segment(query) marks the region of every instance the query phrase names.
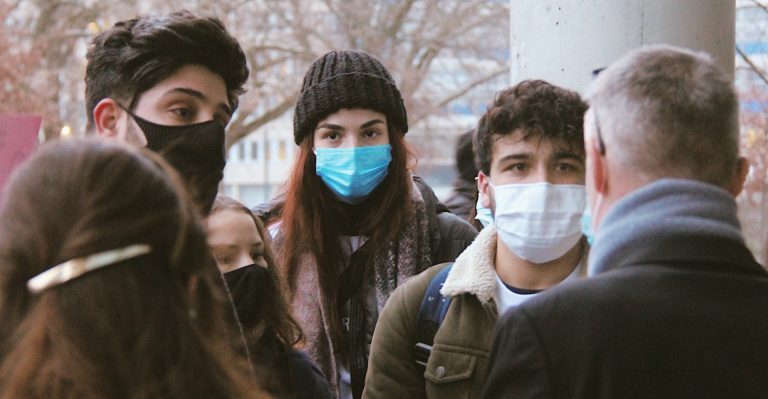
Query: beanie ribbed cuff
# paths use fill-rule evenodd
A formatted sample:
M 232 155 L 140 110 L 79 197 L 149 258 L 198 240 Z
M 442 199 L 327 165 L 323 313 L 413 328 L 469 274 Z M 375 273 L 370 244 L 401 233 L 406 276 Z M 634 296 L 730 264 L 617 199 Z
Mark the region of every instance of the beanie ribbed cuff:
M 294 115 L 294 140 L 298 144 L 313 131 L 318 122 L 329 115 L 341 109 L 368 109 L 383 113 L 387 119 L 390 128 L 404 135 L 408 131 L 407 116 L 401 95 L 385 67 L 371 55 L 358 51 L 343 51 L 329 53 L 315 61 L 305 75 L 302 91 L 297 100 Z

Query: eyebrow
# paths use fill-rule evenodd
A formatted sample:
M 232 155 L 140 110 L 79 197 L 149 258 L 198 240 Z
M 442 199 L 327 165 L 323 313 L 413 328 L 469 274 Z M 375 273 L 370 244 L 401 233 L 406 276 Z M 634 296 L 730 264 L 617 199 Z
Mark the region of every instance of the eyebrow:
M 324 128 L 332 130 L 343 130 L 345 129 L 341 126 L 333 124 L 327 123 L 322 123 L 324 124 L 320 124 L 316 129 L 317 130 Z
M 177 87 L 170 90 L 163 94 L 163 98 L 164 97 L 170 94 L 175 94 L 180 93 L 188 95 L 199 99 L 207 103 L 208 99 L 202 92 L 192 89 L 185 87 Z M 217 108 L 224 112 L 229 116 L 233 115 L 232 114 L 231 108 L 224 102 L 218 104 Z
M 316 130 L 323 128 L 334 130 L 346 130 L 342 126 L 334 124 L 328 123 L 323 123 L 318 126 Z M 386 123 L 382 120 L 378 119 L 374 119 L 365 123 L 360 126 L 360 129 L 364 129 L 370 127 L 374 125 Z
M 367 128 L 377 124 L 382 124 L 386 123 L 382 120 L 378 119 L 374 119 L 374 120 L 369 121 L 360 126 L 361 129 Z
M 533 158 L 533 156 L 529 153 L 516 153 L 512 154 L 509 154 L 504 156 L 498 160 L 498 164 L 506 161 L 515 160 L 529 160 Z
M 577 154 L 570 151 L 559 151 L 555 153 L 554 159 L 559 160 L 566 159 L 570 159 L 577 160 L 581 162 L 584 160 L 582 156 L 577 155 Z

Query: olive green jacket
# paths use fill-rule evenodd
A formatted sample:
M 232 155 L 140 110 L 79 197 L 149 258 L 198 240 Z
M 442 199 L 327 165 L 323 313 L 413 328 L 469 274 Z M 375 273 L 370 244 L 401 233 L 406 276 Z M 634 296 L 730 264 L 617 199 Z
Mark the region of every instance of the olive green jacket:
M 427 287 L 432 279 L 446 264 L 437 265 L 410 279 L 395 291 L 382 311 L 373 335 L 368 370 L 363 398 L 470 398 L 479 396 L 487 373 L 494 325 L 498 318 L 498 314 L 494 299 L 496 287 L 493 259 L 495 255 L 496 235 L 492 228 L 485 228 L 476 239 L 457 259 L 441 291 L 443 295 L 453 297 L 452 302 L 444 320 L 434 339 L 434 344 L 425 371 L 417 366 L 414 360 L 414 349 L 418 335 L 416 319 L 420 305 Z
M 404 399 L 419 398 L 440 399 L 480 397 L 488 372 L 495 323 L 499 319 L 496 301 L 497 282 L 494 262 L 496 250 L 496 232 L 492 225 L 482 230 L 471 245 L 457 258 L 441 290 L 441 294 L 453 299 L 448 311 L 435 337 L 432 351 L 425 371 L 417 366 L 414 360 L 414 349 L 419 333 L 417 326 L 417 315 L 427 287 L 435 275 L 449 264 L 436 265 L 408 280 L 395 290 L 380 315 L 373 337 L 363 398 L 370 399 Z M 576 272 L 581 276 L 586 275 L 586 250 Z

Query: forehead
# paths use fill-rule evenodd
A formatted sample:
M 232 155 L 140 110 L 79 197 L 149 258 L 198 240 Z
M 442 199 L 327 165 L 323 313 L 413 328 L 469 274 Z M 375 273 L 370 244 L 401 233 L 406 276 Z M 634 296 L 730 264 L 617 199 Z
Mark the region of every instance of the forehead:
M 168 77 L 141 94 L 140 102 L 148 101 L 153 103 L 159 101 L 170 93 L 178 92 L 178 89 L 182 89 L 197 92 L 203 95 L 208 102 L 215 106 L 221 104 L 229 106 L 225 80 L 219 75 L 200 65 L 184 65 Z
M 493 162 L 497 162 L 505 156 L 515 154 L 523 154 L 541 157 L 550 157 L 560 153 L 571 153 L 580 157 L 584 156 L 584 150 L 575 143 L 569 142 L 561 138 L 551 138 L 539 135 L 532 134 L 527 137 L 521 129 L 518 129 L 510 134 L 496 136 L 493 141 L 491 154 Z
M 386 123 L 386 116 L 382 113 L 374 110 L 357 108 L 351 109 L 347 109 L 345 108 L 328 115 L 318 122 L 318 126 L 324 123 L 328 123 L 342 126 L 351 125 L 355 127 L 359 124 L 365 123 L 369 121 L 378 119 Z
M 252 217 L 241 210 L 233 209 L 223 209 L 212 214 L 206 219 L 206 225 L 209 241 L 229 241 L 235 238 L 253 240 L 257 242 L 261 242 L 261 238 L 257 231 L 255 223 Z

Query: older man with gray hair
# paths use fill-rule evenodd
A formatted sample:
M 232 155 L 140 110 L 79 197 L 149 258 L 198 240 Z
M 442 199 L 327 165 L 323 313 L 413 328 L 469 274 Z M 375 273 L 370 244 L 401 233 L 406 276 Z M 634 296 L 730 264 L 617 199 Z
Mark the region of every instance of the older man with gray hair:
M 589 262 L 593 278 L 553 288 L 508 313 L 497 326 L 490 376 L 482 397 L 491 398 L 768 398 L 768 275 L 745 247 L 736 213 L 735 196 L 741 191 L 748 168 L 746 160 L 738 156 L 738 102 L 729 78 L 718 69 L 708 55 L 668 46 L 652 46 L 631 52 L 602 72 L 587 94 L 590 107 L 585 119 L 585 143 L 587 158 L 587 189 L 596 235 Z

